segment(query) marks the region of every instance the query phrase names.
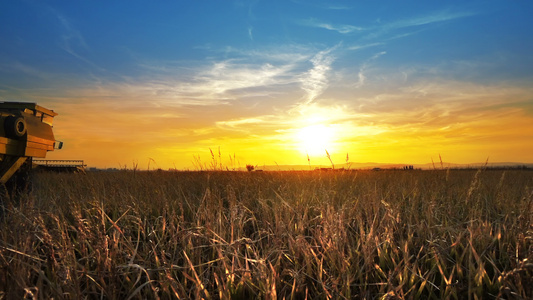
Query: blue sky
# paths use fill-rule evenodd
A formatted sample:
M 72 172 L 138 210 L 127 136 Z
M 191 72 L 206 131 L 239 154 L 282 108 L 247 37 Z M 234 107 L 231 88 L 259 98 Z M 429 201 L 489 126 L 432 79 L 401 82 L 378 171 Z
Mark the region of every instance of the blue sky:
M 366 161 L 394 162 L 420 160 L 428 161 L 440 153 L 457 162 L 483 161 L 489 156 L 497 160 L 533 161 L 524 149 L 533 146 L 532 118 L 533 114 L 532 80 L 533 76 L 533 1 L 449 1 L 443 2 L 395 1 L 162 1 L 157 3 L 144 1 L 2 1 L 0 15 L 0 100 L 32 101 L 60 112 L 54 132 L 71 147 L 52 155 L 74 157 L 81 155 L 100 166 L 152 158 L 164 166 L 175 165 L 186 167 L 192 155 L 217 147 L 242 156 L 242 160 L 270 164 L 274 161 L 292 163 L 299 153 L 309 153 L 310 149 L 301 149 L 299 131 L 307 126 L 323 126 L 333 136 L 316 148 L 327 148 L 343 157 L 349 152 Z M 93 154 L 95 149 L 106 149 L 105 154 Z M 129 155 L 123 155 L 127 149 L 136 149 Z M 508 142 L 506 149 L 501 146 L 502 139 Z M 395 146 L 406 150 L 390 152 Z

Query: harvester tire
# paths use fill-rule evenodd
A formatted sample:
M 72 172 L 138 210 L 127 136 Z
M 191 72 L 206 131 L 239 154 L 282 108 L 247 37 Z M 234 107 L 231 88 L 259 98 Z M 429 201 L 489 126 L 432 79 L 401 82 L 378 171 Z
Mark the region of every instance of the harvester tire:
M 7 116 L 4 123 L 5 132 L 8 137 L 15 138 L 20 138 L 24 136 L 26 134 L 27 130 L 27 125 L 23 117 L 11 116 Z

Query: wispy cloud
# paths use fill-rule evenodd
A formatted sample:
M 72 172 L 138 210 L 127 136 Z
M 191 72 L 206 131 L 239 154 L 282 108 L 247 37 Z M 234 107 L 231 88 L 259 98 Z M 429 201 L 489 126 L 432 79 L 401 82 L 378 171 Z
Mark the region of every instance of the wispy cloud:
M 176 63 L 154 62 L 140 62 L 139 66 L 154 75 L 148 78 L 133 79 L 123 86 L 115 89 L 129 94 L 144 95 L 150 94 L 159 101 L 172 102 L 177 104 L 209 106 L 214 105 L 224 105 L 234 101 L 255 98 L 267 98 L 273 101 L 284 94 L 293 94 L 299 86 L 304 92 L 304 102 L 311 102 L 326 89 L 328 81 L 327 74 L 334 59 L 332 53 L 338 46 L 318 52 L 313 53 L 311 48 L 294 45 L 287 45 L 274 49 L 267 48 L 246 51 L 234 48 L 226 48 L 224 56 L 237 57 L 239 59 L 227 59 L 219 60 L 213 59 L 208 63 L 195 64 L 187 69 L 179 65 L 172 67 Z M 203 49 L 216 53 L 221 50 Z M 139 79 L 144 82 L 138 84 Z
M 320 21 L 315 19 L 310 19 L 308 20 L 297 22 L 301 25 L 312 27 L 327 29 L 328 30 L 335 31 L 342 34 L 346 34 L 358 31 L 360 31 L 364 30 L 364 28 L 356 26 L 345 24 L 333 24 L 325 22 Z
M 372 26 L 367 28 L 369 33 L 366 37 L 368 39 L 380 38 L 384 35 L 391 33 L 394 36 L 386 38 L 389 40 L 403 38 L 418 33 L 420 29 L 418 31 L 408 32 L 402 32 L 398 33 L 397 31 L 412 28 L 423 28 L 428 25 L 464 18 L 476 15 L 476 13 L 468 12 L 452 12 L 445 10 L 446 11 L 441 11 L 419 16 L 397 20 L 385 21 L 380 21 L 379 26 Z
M 397 30 L 423 26 L 473 16 L 477 13 L 469 12 L 451 12 L 447 10 L 432 13 L 430 14 L 397 20 L 384 21 L 380 19 L 380 21 L 378 25 L 357 26 L 352 24 L 336 24 L 316 19 L 301 20 L 297 22 L 299 25 L 330 30 L 343 34 L 348 34 L 356 32 L 367 33 L 367 38 L 377 38 L 387 33 L 397 31 Z M 396 39 L 417 33 L 418 31 L 414 32 L 396 34 L 389 39 Z M 374 43 L 370 43 L 367 45 L 371 45 Z
M 396 21 L 386 24 L 385 27 L 391 29 L 404 28 L 408 27 L 419 26 L 442 22 L 456 19 L 460 18 L 469 17 L 475 15 L 475 13 L 469 12 L 456 12 L 442 11 L 431 14 L 412 18 L 410 18 Z
M 51 13 L 59 22 L 61 26 L 62 30 L 60 37 L 61 43 L 60 41 L 59 47 L 72 56 L 90 66 L 94 71 L 101 72 L 108 72 L 105 68 L 100 66 L 88 58 L 87 54 L 92 50 L 83 35 L 72 23 L 67 17 L 60 13 L 56 10 L 49 7 L 48 9 Z
M 253 124 L 263 123 L 264 121 L 264 117 L 266 116 L 263 116 L 259 118 L 243 118 L 228 120 L 220 121 L 216 122 L 217 126 L 221 126 L 234 129 L 244 125 Z
M 280 45 L 266 46 L 255 49 L 244 49 L 231 46 L 217 47 L 210 45 L 197 46 L 196 49 L 203 50 L 212 54 L 207 57 L 217 57 L 221 56 L 226 57 L 238 57 L 240 62 L 256 63 L 255 64 L 264 62 L 286 64 L 293 63 L 297 63 L 308 60 L 315 53 L 315 49 L 306 45 L 296 44 L 284 44 Z
M 70 21 L 66 17 L 54 10 L 50 9 L 55 15 L 59 21 L 63 29 L 63 33 L 61 36 L 61 42 L 60 47 L 68 53 L 77 58 L 89 64 L 95 65 L 83 56 L 78 53 L 79 52 L 76 48 L 80 49 L 84 51 L 88 51 L 89 47 L 80 31 L 73 27 Z
M 13 62 L 2 64 L 0 66 L 5 70 L 9 70 L 12 72 L 17 73 L 21 73 L 27 76 L 35 77 L 41 79 L 50 79 L 50 78 L 52 74 L 43 71 L 39 69 L 34 66 L 31 66 L 27 64 L 22 63 L 18 61 L 11 61 Z
M 326 9 L 335 10 L 349 10 L 353 9 L 353 7 L 337 4 L 331 4 L 327 6 Z
M 356 45 L 348 47 L 346 49 L 354 51 L 359 50 L 374 47 L 383 45 L 386 43 L 380 42 L 374 42 L 376 43 L 371 43 Z
M 96 99 L 119 99 L 127 103 L 139 103 L 148 99 L 155 104 L 178 106 L 207 106 L 226 105 L 234 101 L 250 98 L 273 98 L 281 94 L 291 86 L 295 90 L 300 83 L 299 78 L 298 63 L 285 61 L 280 63 L 279 59 L 276 64 L 260 61 L 253 63 L 244 59 L 228 59 L 213 61 L 207 64 L 196 65 L 187 69 L 181 66 L 172 67 L 172 64 L 167 64 L 163 69 L 148 63 L 146 70 L 150 76 L 143 76 L 124 78 L 118 81 L 95 80 L 91 83 L 85 83 L 83 91 L 77 91 L 86 96 Z M 291 54 L 286 54 L 286 59 L 290 58 Z M 160 65 L 166 65 L 162 61 Z
M 293 0 L 291 1 L 302 5 L 308 5 L 316 7 L 321 9 L 336 10 L 349 10 L 353 9 L 353 7 L 345 5 L 345 4 L 334 3 L 329 1 L 327 3 L 323 1 L 320 1 L 316 2 L 307 0 L 305 1 L 297 0 Z
M 343 34 L 350 33 L 355 31 L 359 31 L 363 30 L 363 28 L 350 25 L 336 25 L 324 23 L 319 23 L 321 24 L 316 24 L 316 26 L 322 28 L 334 31 L 336 31 Z
M 311 103 L 327 89 L 329 80 L 328 79 L 328 74 L 331 68 L 331 65 L 335 58 L 332 53 L 339 45 L 330 48 L 319 52 L 309 61 L 312 63 L 313 67 L 305 73 L 303 75 L 301 79 L 302 85 L 302 89 L 307 93 L 304 99 L 303 106 Z
M 264 91 L 276 86 L 294 83 L 294 80 L 290 80 L 293 65 L 289 64 L 276 66 L 266 63 L 256 65 L 248 64 L 242 64 L 237 61 L 228 60 L 215 63 L 209 68 L 195 75 L 192 82 L 185 85 L 177 86 L 176 91 L 180 93 L 201 95 L 212 98 L 233 98 L 232 93 L 241 91 L 245 93 L 245 89 L 259 88 Z
M 248 33 L 249 39 L 253 41 L 254 40 L 253 35 L 253 28 L 254 27 L 250 26 L 248 28 Z
M 412 128 L 423 128 L 428 130 L 461 123 L 466 124 L 480 120 L 490 122 L 489 115 L 493 115 L 502 110 L 523 110 L 524 103 L 528 103 L 529 99 L 527 95 L 531 89 L 508 86 L 491 86 L 453 81 L 442 81 L 426 82 L 422 81 L 411 85 L 392 90 L 386 93 L 380 93 L 368 98 L 359 98 L 357 103 L 362 104 L 358 108 L 358 112 L 373 116 L 373 121 L 386 126 L 404 126 Z
M 365 73 L 371 62 L 386 54 L 386 50 L 375 54 L 364 62 L 363 63 L 359 69 L 359 71 L 357 75 L 357 80 L 353 86 L 358 89 L 364 86 L 367 77 L 366 77 Z
M 71 25 L 71 22 L 68 21 L 67 18 L 55 11 L 54 11 L 57 18 L 60 22 L 65 31 L 62 37 L 64 44 L 65 49 L 72 52 L 72 48 L 71 44 L 74 43 L 83 48 L 88 50 L 88 46 L 84 38 L 80 32 Z

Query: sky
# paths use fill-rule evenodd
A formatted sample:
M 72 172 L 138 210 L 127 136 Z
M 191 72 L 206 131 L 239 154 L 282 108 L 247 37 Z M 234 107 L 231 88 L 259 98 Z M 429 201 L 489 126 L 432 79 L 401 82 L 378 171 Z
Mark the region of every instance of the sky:
M 64 149 L 48 153 L 47 159 L 82 159 L 90 166 L 102 168 L 151 168 L 204 169 L 213 164 L 213 158 L 228 169 L 253 165 L 295 165 L 370 162 L 416 164 L 440 160 L 456 163 L 497 162 L 533 162 L 533 1 L 219 1 L 74 1 L 0 0 L 0 101 L 35 102 L 58 113 L 54 121 L 55 138 L 64 142 Z

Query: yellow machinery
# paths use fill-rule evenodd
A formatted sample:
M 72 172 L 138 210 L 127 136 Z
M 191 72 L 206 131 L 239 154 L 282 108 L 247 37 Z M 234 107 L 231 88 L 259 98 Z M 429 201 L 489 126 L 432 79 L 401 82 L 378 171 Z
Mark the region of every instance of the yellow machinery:
M 6 184 L 11 177 L 28 161 L 33 157 L 40 158 L 45 158 L 47 152 L 62 148 L 62 143 L 55 140 L 52 129 L 52 123 L 53 119 L 57 114 L 53 110 L 49 110 L 34 103 L 14 102 L 0 102 L 0 184 Z

